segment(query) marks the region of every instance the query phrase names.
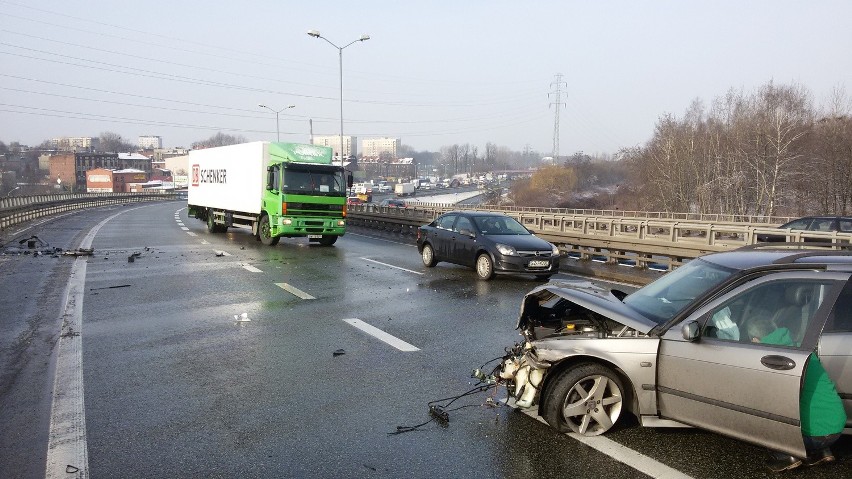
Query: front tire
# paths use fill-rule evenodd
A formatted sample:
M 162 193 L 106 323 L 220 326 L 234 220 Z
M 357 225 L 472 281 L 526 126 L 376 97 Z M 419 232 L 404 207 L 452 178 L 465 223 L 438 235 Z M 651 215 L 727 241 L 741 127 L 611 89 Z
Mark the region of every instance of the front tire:
M 432 246 L 429 244 L 424 244 L 423 249 L 422 247 L 421 255 L 423 263 L 426 267 L 434 267 L 437 263 Z
M 478 256 L 476 260 L 475 267 L 478 277 L 483 280 L 490 280 L 494 275 L 493 262 L 490 257 L 487 253 L 483 253 Z
M 276 245 L 279 241 L 280 237 L 272 237 L 271 232 L 271 227 L 270 220 L 268 215 L 264 214 L 260 219 L 260 223 L 258 229 L 258 235 L 260 240 L 264 245 L 268 246 L 272 246 Z
M 572 431 L 585 436 L 596 436 L 606 433 L 615 425 L 620 416 L 625 398 L 623 393 L 624 389 L 620 378 L 610 369 L 600 365 L 591 363 L 583 363 L 562 372 L 550 389 L 548 396 L 544 402 L 542 415 L 549 425 L 561 432 Z
M 321 239 L 319 241 L 320 245 L 325 246 L 330 246 L 334 244 L 337 240 L 339 236 L 333 235 L 323 235 Z

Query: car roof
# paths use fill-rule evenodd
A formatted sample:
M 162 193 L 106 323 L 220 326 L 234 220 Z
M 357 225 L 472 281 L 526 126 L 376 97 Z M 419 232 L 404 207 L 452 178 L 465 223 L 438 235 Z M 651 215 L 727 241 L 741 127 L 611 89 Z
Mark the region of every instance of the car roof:
M 743 270 L 775 265 L 834 265 L 838 264 L 852 265 L 852 249 L 849 249 L 849 245 L 833 245 L 842 248 L 838 249 L 814 248 L 813 244 L 803 245 L 796 243 L 787 243 L 782 246 L 767 244 L 750 245 L 736 250 L 705 255 L 701 259 L 732 269 Z
M 452 214 L 471 215 L 480 216 L 503 217 L 510 217 L 502 213 L 486 211 L 467 210 L 465 211 L 451 211 L 443 214 L 445 215 Z

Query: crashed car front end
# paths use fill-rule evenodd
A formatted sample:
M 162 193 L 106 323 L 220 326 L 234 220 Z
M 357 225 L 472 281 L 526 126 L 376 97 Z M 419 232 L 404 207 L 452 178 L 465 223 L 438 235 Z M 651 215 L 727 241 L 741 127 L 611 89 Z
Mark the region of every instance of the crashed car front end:
M 600 288 L 589 282 L 552 283 L 538 287 L 526 295 L 523 301 L 517 327 L 525 340 L 508 349 L 496 374 L 506 386 L 517 407 L 524 408 L 541 407 L 554 383 L 567 370 L 575 366 L 591 363 L 612 370 L 624 389 L 619 407 L 624 407 L 638 416 L 657 413 L 654 393 L 656 356 L 659 338 L 647 335 L 656 324 L 640 316 L 622 303 L 623 293 Z M 599 378 L 589 384 L 600 384 Z M 612 415 L 617 419 L 617 412 Z

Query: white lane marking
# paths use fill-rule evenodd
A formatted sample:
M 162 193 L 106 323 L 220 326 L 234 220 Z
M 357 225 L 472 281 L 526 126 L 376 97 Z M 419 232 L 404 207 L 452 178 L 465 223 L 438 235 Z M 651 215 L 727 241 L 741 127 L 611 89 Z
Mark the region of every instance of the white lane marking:
M 185 226 L 185 225 L 182 221 L 179 220 L 175 222 L 180 226 Z
M 184 231 L 189 231 L 189 228 L 184 226 L 181 226 L 180 229 Z
M 691 476 L 627 447 L 620 444 L 602 435 L 590 437 L 571 432 L 566 435 L 620 462 L 656 479 L 692 479 Z M 518 409 L 523 413 L 545 424 L 544 419 L 527 409 Z M 514 407 L 514 401 L 509 401 L 510 407 Z
M 191 236 L 197 236 L 197 234 L 193 232 L 189 232 L 188 230 L 187 234 Z
M 218 256 L 232 256 L 231 254 L 221 250 L 214 250 L 215 254 Z
M 73 264 L 69 281 L 64 294 L 65 305 L 61 333 L 59 338 L 57 358 L 53 389 L 45 475 L 47 479 L 67 477 L 66 466 L 71 466 L 78 469 L 81 477 L 88 477 L 88 458 L 86 434 L 82 363 L 82 310 L 85 287 L 85 277 L 87 262 L 82 258 L 77 258 Z
M 356 318 L 351 318 L 341 320 L 388 344 L 401 351 L 408 352 L 419 351 L 420 349 L 406 342 Z
M 245 264 L 243 264 L 242 267 L 247 270 L 251 272 L 257 273 L 261 273 L 263 271 L 251 265 Z
M 49 430 L 45 476 L 48 479 L 69 477 L 67 465 L 77 469 L 75 477 L 84 478 L 89 477 L 85 412 L 82 352 L 82 324 L 87 260 L 83 257 L 78 257 L 73 263 L 69 281 L 64 292 L 63 300 L 65 304 L 60 336 L 58 341 Z M 107 222 L 120 215 L 148 205 L 126 210 L 106 218 L 90 230 L 81 242 L 80 248 L 90 248 L 97 233 Z
M 201 244 L 207 245 L 211 244 L 207 241 L 202 239 L 201 242 Z
M 364 257 L 359 258 L 361 259 L 370 262 L 376 263 L 384 266 L 412 273 L 414 274 L 423 275 L 424 273 L 396 266 L 371 259 Z
M 274 283 L 278 286 L 288 292 L 302 299 L 310 300 L 311 299 L 316 299 L 316 298 L 307 293 L 300 290 L 287 283 Z

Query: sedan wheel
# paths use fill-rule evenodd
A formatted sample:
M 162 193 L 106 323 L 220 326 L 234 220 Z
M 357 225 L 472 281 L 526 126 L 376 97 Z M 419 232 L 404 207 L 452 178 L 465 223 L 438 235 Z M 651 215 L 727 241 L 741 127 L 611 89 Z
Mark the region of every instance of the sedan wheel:
M 481 253 L 477 258 L 476 263 L 476 271 L 479 278 L 483 280 L 488 280 L 492 278 L 494 274 L 493 263 L 489 255 L 485 253 Z
M 432 246 L 429 244 L 425 244 L 422 249 L 421 253 L 423 264 L 427 267 L 434 267 L 437 263 Z
M 587 436 L 601 435 L 611 429 L 619 419 L 624 399 L 623 390 L 620 379 L 608 368 L 596 364 L 586 363 L 565 371 L 558 378 L 551 388 L 543 408 L 544 419 L 553 427 L 561 432 L 571 431 Z

